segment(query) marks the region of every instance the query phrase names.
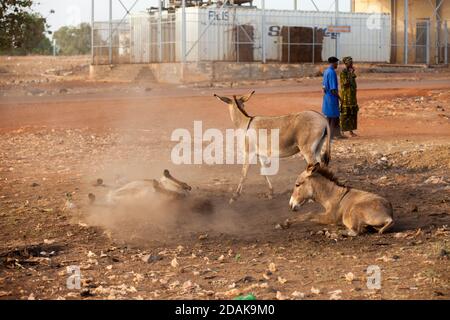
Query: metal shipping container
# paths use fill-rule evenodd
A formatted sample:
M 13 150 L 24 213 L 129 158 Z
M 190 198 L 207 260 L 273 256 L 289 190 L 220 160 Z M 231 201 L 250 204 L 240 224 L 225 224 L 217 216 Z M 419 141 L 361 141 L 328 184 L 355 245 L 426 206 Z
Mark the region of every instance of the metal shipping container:
M 389 14 L 341 13 L 336 17 L 335 12 L 319 12 L 276 10 L 265 10 L 265 25 L 263 30 L 263 11 L 255 8 L 231 7 L 221 9 L 215 7 L 186 7 L 186 61 L 262 61 L 263 36 L 266 49 L 266 61 L 300 61 L 296 58 L 288 55 L 308 52 L 307 57 L 313 62 L 325 61 L 329 56 L 336 55 L 340 57 L 351 55 L 358 62 L 390 62 L 391 20 Z M 158 60 L 157 28 L 151 27 L 156 24 L 151 22 L 148 14 L 131 16 L 132 34 L 132 62 L 153 62 Z M 173 44 L 163 50 L 163 61 L 183 61 L 182 42 L 182 10 L 178 8 L 171 20 L 166 17 L 162 35 L 163 43 Z M 329 26 L 343 26 L 348 32 L 336 34 L 329 31 Z M 157 14 L 151 18 L 157 20 Z M 318 57 L 316 51 L 321 53 Z M 171 58 L 165 57 L 171 54 Z

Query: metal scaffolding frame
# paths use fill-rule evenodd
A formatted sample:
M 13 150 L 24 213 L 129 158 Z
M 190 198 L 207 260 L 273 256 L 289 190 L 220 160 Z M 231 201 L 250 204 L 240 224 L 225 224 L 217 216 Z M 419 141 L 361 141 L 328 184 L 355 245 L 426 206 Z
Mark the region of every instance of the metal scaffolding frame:
M 108 60 L 109 64 L 113 64 L 113 38 L 119 27 L 125 20 L 136 5 L 139 0 L 134 0 L 134 3 L 129 7 L 125 6 L 122 0 L 117 0 L 125 11 L 125 13 L 119 24 L 114 27 L 113 24 L 113 0 L 109 0 L 109 9 L 108 11 L 109 15 L 108 24 L 109 28 L 108 33 Z M 181 0 L 182 20 L 182 38 L 181 42 L 183 57 L 182 61 L 185 62 L 187 57 L 195 45 L 201 40 L 202 34 L 194 45 L 188 50 L 186 40 L 186 0 Z M 264 35 L 266 22 L 265 11 L 265 0 L 261 0 L 262 14 L 261 13 L 262 33 L 261 37 L 262 41 L 262 62 L 266 64 L 266 44 Z M 94 40 L 95 6 L 94 0 L 91 0 L 91 59 L 93 64 L 95 54 L 94 50 L 95 46 Z M 158 35 L 158 46 L 159 48 L 158 61 L 162 62 L 162 52 L 161 25 L 162 7 L 164 0 L 158 0 L 158 13 L 159 18 Z M 337 24 L 338 20 L 339 4 L 339 0 L 335 0 L 335 8 L 336 16 L 335 23 Z M 293 0 L 293 7 L 295 11 L 300 10 L 298 0 Z M 316 0 L 308 0 L 313 4 L 317 11 L 320 11 L 315 1 Z M 231 1 L 229 0 L 224 0 L 221 9 L 222 9 Z M 338 55 L 338 40 L 336 37 L 336 55 Z
M 433 17 L 436 24 L 436 43 L 431 43 L 430 30 L 434 27 L 429 20 L 427 25 L 426 46 L 426 63 L 430 65 L 430 61 L 432 46 L 434 45 L 436 59 L 435 63 L 443 63 L 448 64 L 448 22 L 442 19 L 439 11 L 445 1 L 450 1 L 450 0 L 426 0 L 433 9 Z M 113 41 L 116 34 L 121 26 L 125 21 L 139 0 L 135 0 L 130 6 L 126 6 L 123 0 L 109 0 L 109 16 L 106 30 L 106 22 L 103 30 L 108 33 L 107 40 L 102 41 L 105 54 L 107 49 L 107 61 L 110 65 L 114 63 L 114 49 Z M 177 6 L 181 12 L 181 62 L 186 62 L 189 55 L 195 46 L 199 44 L 210 25 L 215 19 L 210 20 L 208 26 L 201 33 L 198 38 L 193 44 L 188 46 L 186 33 L 187 31 L 187 22 L 186 13 L 187 1 L 191 6 L 193 2 L 186 0 L 180 0 Z M 417 47 L 417 42 L 410 46 L 410 0 L 403 0 L 404 10 L 403 60 L 403 64 L 408 64 L 410 55 L 410 47 Z M 260 44 L 261 52 L 261 63 L 267 63 L 267 43 L 266 34 L 268 30 L 266 14 L 266 4 L 265 0 L 261 0 L 261 14 L 260 12 L 261 34 Z M 164 62 L 163 51 L 163 41 L 162 37 L 163 29 L 162 13 L 167 8 L 163 8 L 164 0 L 158 0 L 157 13 L 158 11 L 157 32 L 157 62 Z M 95 8 L 94 0 L 91 0 L 91 31 L 92 63 L 95 64 L 95 50 L 96 46 L 95 39 Z M 122 19 L 113 22 L 113 1 L 118 1 L 124 11 Z M 340 17 L 340 13 L 339 0 L 334 0 L 334 16 L 333 25 L 338 26 L 344 22 Z M 335 41 L 335 56 L 340 57 L 340 38 L 338 33 L 332 37 Z M 298 0 L 292 0 L 293 10 L 302 11 Z M 223 10 L 228 5 L 234 2 L 229 0 L 217 2 L 222 4 L 219 10 Z M 320 10 L 315 0 L 307 0 L 314 6 L 317 12 Z M 391 46 L 402 46 L 397 43 L 392 43 Z M 356 0 L 352 0 L 352 7 L 354 10 L 354 4 Z M 242 28 L 244 33 L 247 33 L 240 25 L 236 28 Z M 290 39 L 290 32 L 288 36 Z M 105 44 L 107 41 L 107 48 Z
M 195 47 L 199 43 L 201 39 L 208 30 L 214 21 L 216 21 L 217 16 L 214 16 L 214 18 L 210 20 L 206 27 L 202 32 L 198 38 L 193 44 L 190 49 L 186 51 L 183 45 L 183 57 L 184 61 L 185 61 L 187 57 Z M 185 11 L 182 12 L 183 18 L 183 29 L 185 30 L 186 28 L 186 20 L 185 15 L 186 17 Z M 228 4 L 229 0 L 225 0 L 219 9 L 220 13 L 225 7 Z M 183 36 L 185 37 L 185 32 L 186 31 L 181 31 L 183 32 Z M 184 37 L 184 43 L 186 40 Z M 183 0 L 183 4 L 184 2 L 184 0 Z
M 114 33 L 117 32 L 118 28 L 123 24 L 125 20 L 130 14 L 133 9 L 140 0 L 135 0 L 130 7 L 125 6 L 122 0 L 117 0 L 125 11 L 125 13 L 119 23 L 114 29 L 113 24 L 113 0 L 109 0 L 109 4 L 108 15 L 109 15 L 108 22 L 109 27 L 108 36 L 108 48 L 109 64 L 113 64 L 113 41 Z M 95 49 L 94 40 L 94 35 L 95 29 L 94 31 L 95 17 L 95 1 L 91 0 L 91 47 L 92 63 L 94 63 L 94 54 L 95 56 L 94 47 Z
M 404 25 L 405 23 L 404 32 L 404 64 L 408 64 L 409 60 L 408 62 L 409 49 L 408 51 L 409 45 L 409 4 L 408 0 L 404 0 Z

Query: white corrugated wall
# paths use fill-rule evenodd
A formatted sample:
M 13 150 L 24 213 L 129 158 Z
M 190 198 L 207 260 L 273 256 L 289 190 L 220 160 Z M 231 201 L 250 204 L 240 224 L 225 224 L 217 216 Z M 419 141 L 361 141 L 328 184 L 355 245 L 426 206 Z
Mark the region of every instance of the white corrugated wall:
M 140 14 L 138 15 L 133 15 L 130 17 L 131 29 L 130 44 L 131 50 L 131 63 L 150 63 L 150 16 L 146 14 Z
M 262 34 L 262 11 L 258 9 L 253 9 L 238 7 L 221 10 L 217 8 L 186 8 L 186 17 L 187 61 L 236 61 L 237 57 L 234 40 L 236 36 L 236 30 L 235 25 L 252 25 L 254 29 L 253 48 L 253 55 L 255 62 L 262 59 L 261 38 L 264 33 L 266 46 L 266 56 L 268 61 L 281 61 L 281 36 L 268 32 L 274 27 L 305 27 L 327 29 L 328 26 L 335 24 L 335 12 L 316 12 L 273 10 L 266 10 L 266 28 Z M 376 15 L 360 13 L 339 13 L 338 25 L 351 27 L 351 33 L 341 33 L 338 39 L 338 57 L 352 55 L 355 61 L 364 62 L 390 62 L 390 50 L 391 20 L 389 14 L 380 14 Z M 132 60 L 136 62 L 144 60 L 153 60 L 148 55 L 150 39 L 155 39 L 150 34 L 150 22 L 146 23 L 145 14 L 131 17 L 132 27 Z M 182 21 L 181 10 L 177 10 L 175 17 L 175 40 L 176 54 L 175 61 L 182 61 L 182 48 L 181 41 Z M 329 34 L 324 38 L 322 53 L 322 61 L 336 54 L 336 41 Z M 163 33 L 163 42 L 167 42 L 167 33 Z

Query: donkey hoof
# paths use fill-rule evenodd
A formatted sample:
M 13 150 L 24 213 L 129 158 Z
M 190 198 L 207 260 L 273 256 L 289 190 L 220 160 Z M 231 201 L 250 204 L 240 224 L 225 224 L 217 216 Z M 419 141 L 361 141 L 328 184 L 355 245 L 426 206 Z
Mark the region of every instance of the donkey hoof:
M 232 203 L 236 202 L 237 198 L 236 197 L 232 197 L 229 201 L 229 204 L 234 204 Z
M 267 195 L 267 198 L 270 200 L 274 199 L 274 195 L 271 193 Z
M 355 237 L 358 236 L 358 233 L 353 230 L 348 230 L 347 235 L 347 236 L 351 237 Z

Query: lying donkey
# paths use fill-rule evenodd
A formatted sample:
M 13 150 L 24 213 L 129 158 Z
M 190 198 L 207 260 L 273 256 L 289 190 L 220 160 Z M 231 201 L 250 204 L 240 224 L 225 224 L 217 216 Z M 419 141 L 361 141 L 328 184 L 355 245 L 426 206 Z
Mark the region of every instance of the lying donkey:
M 174 198 L 179 198 L 186 197 L 192 189 L 189 185 L 176 179 L 170 174 L 169 170 L 164 170 L 163 176 L 158 180 L 140 180 L 131 182 L 119 188 L 109 192 L 106 197 L 106 205 L 114 205 L 133 202 L 146 199 L 147 198 L 154 195 L 165 195 Z M 91 193 L 89 197 L 92 205 L 95 201 L 95 195 Z
M 325 117 L 319 113 L 314 111 L 309 111 L 281 116 L 249 116 L 245 110 L 244 103 L 248 102 L 255 92 L 254 91 L 247 96 L 239 97 L 233 96 L 233 99 L 214 95 L 218 99 L 228 105 L 231 119 L 236 129 L 240 129 L 247 133 L 251 129 L 257 131 L 262 129 L 269 130 L 279 129 L 279 145 L 276 151 L 279 158 L 287 158 L 300 153 L 302 154 L 308 164 L 313 164 L 321 161 L 323 166 L 328 166 L 330 160 L 331 146 L 331 140 L 330 127 Z M 250 162 L 249 156 L 250 140 L 247 136 L 243 152 L 245 161 L 243 166 L 241 179 L 239 185 L 230 202 L 235 201 L 240 195 L 249 170 Z M 257 155 L 260 161 L 262 168 L 268 164 L 263 160 L 274 156 L 268 146 L 257 145 L 252 149 L 257 150 Z M 269 179 L 266 175 L 265 177 L 269 187 L 269 198 L 273 197 L 273 188 Z M 321 153 L 324 143 L 326 143 L 325 153 L 321 159 Z
M 318 222 L 326 224 L 333 224 L 341 222 L 347 227 L 349 236 L 356 236 L 362 232 L 367 227 L 373 227 L 381 234 L 393 226 L 394 222 L 393 217 L 393 209 L 391 203 L 386 199 L 371 193 L 345 187 L 338 183 L 333 174 L 328 169 L 322 168 L 319 163 L 308 166 L 307 170 L 300 174 L 296 182 L 295 188 L 290 200 L 290 207 L 294 211 L 308 200 L 313 200 L 318 202 L 325 208 L 326 212 L 317 217 Z M 313 215 L 309 213 L 308 217 Z

